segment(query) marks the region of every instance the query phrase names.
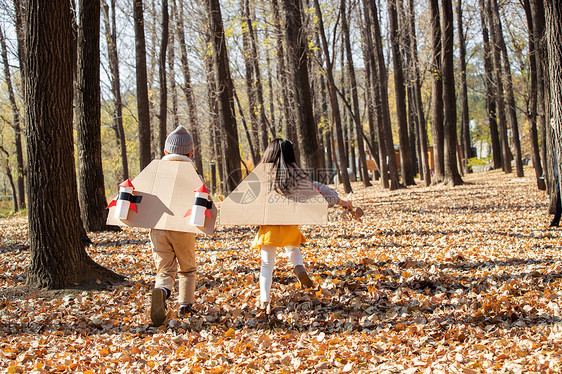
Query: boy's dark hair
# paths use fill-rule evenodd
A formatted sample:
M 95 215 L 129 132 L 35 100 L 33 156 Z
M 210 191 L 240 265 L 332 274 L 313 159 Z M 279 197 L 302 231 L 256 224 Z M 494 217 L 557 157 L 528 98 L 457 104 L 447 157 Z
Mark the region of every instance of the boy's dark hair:
M 262 163 L 272 163 L 273 167 L 271 171 L 273 178 L 271 178 L 270 189 L 275 191 L 283 195 L 287 195 L 298 186 L 300 181 L 308 178 L 307 174 L 297 165 L 293 145 L 288 139 L 275 138 L 267 147 L 262 158 Z

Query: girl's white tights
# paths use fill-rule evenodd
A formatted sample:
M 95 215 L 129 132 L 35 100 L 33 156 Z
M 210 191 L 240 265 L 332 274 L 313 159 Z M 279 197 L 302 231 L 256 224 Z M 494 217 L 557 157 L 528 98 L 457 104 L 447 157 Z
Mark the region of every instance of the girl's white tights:
M 276 253 L 277 247 L 271 246 L 267 246 L 261 245 L 261 261 L 260 284 L 260 300 L 263 302 L 270 302 L 270 293 L 272 282 L 272 277 L 274 269 Z M 299 248 L 295 246 L 286 246 L 285 249 L 287 255 L 293 267 L 299 265 L 303 265 L 303 258 Z

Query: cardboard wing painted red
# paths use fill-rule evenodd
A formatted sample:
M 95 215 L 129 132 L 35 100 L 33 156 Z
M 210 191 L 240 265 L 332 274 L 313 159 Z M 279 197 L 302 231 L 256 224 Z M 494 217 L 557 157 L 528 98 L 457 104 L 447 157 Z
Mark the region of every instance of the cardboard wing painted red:
M 308 179 L 300 184 L 298 190 L 286 197 L 274 191 L 270 191 L 270 176 L 271 164 L 264 163 L 258 165 L 230 195 L 221 203 L 219 219 L 220 223 L 226 225 L 286 225 L 327 224 L 328 203 Z
M 110 205 L 107 224 L 115 225 L 161 229 L 177 231 L 213 234 L 217 215 L 217 209 L 214 202 L 209 210 L 211 217 L 206 216 L 204 226 L 195 226 L 191 224 L 188 212 L 193 207 L 195 199 L 195 190 L 201 187 L 202 182 L 191 162 L 153 160 L 132 182 L 134 186 L 133 196 L 142 196 L 141 202 L 136 205 L 137 212 L 130 210 L 126 219 L 119 219 L 114 217 L 115 206 Z

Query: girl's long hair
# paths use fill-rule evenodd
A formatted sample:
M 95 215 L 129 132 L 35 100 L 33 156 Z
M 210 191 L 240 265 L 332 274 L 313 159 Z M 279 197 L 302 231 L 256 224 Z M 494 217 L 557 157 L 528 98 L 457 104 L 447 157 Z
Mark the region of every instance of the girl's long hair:
M 308 178 L 307 174 L 296 164 L 296 160 L 294 152 L 293 144 L 288 140 L 276 138 L 267 147 L 262 158 L 262 163 L 272 163 L 273 167 L 271 171 L 272 177 L 271 179 L 270 190 L 274 190 L 282 195 L 287 195 L 298 186 L 300 181 Z

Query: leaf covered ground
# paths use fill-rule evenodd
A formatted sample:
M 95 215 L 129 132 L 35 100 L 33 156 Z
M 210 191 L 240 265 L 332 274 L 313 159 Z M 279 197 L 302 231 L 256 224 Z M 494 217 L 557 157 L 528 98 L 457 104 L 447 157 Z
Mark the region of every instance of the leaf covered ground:
M 4 372 L 163 373 L 272 373 L 358 373 L 553 373 L 562 371 L 562 286 L 561 229 L 548 229 L 547 194 L 537 190 L 532 177 L 520 178 L 494 171 L 465 176 L 466 185 L 458 187 L 412 187 L 395 191 L 355 184 L 354 204 L 362 207 L 366 214 L 362 223 L 341 219 L 338 209 L 331 209 L 329 225 L 301 227 L 309 241 L 302 248 L 308 268 L 317 284 L 314 289 L 300 290 L 286 258 L 279 254 L 272 292 L 275 313 L 268 320 L 257 318 L 259 254 L 250 248 L 256 227 L 219 227 L 214 237 L 198 237 L 198 280 L 196 314 L 183 320 L 177 320 L 175 294 L 170 303 L 173 308 L 165 327 L 150 327 L 149 306 L 154 274 L 147 230 L 134 228 L 89 235 L 94 243 L 87 252 L 99 263 L 129 278 L 125 283 L 101 290 L 22 291 L 29 256 L 25 218 L 1 219 L 0 254 L 0 370 Z

